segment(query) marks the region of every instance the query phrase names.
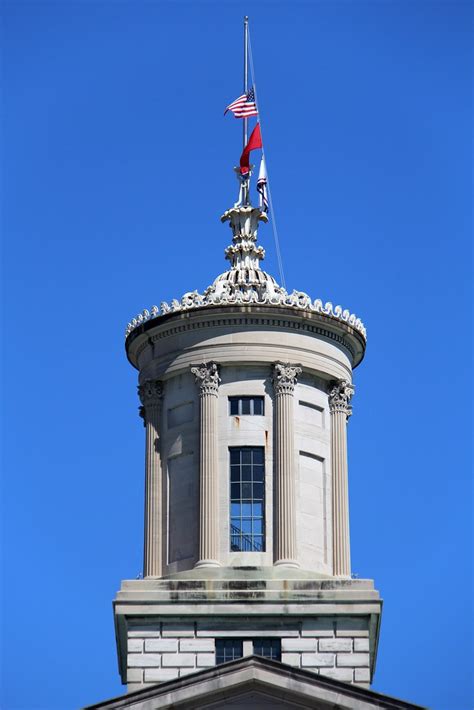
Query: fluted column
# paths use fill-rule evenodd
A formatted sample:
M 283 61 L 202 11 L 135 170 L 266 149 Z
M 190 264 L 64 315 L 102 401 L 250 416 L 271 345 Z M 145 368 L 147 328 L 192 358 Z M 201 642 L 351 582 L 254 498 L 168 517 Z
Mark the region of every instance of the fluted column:
M 162 508 L 161 504 L 162 474 L 159 429 L 163 388 L 161 382 L 156 380 L 150 380 L 139 386 L 138 390 L 141 403 L 140 413 L 144 420 L 146 431 L 145 489 L 144 560 L 143 577 L 162 576 L 161 530 L 162 524 Z
M 297 380 L 297 376 L 302 372 L 301 367 L 293 365 L 276 363 L 273 370 L 273 381 L 275 396 L 275 491 L 274 565 L 297 566 L 295 491 L 294 429 L 294 390 Z
M 218 511 L 218 454 L 217 450 L 218 436 L 218 389 L 220 380 L 216 363 L 211 362 L 198 366 L 192 367 L 191 372 L 195 375 L 196 381 L 200 389 L 200 502 L 199 559 L 195 567 L 212 567 L 219 566 L 218 555 Z
M 349 381 L 341 380 L 333 383 L 329 396 L 329 405 L 331 416 L 331 444 L 332 466 L 332 504 L 333 526 L 333 576 L 350 577 L 351 573 L 350 560 L 348 482 L 347 440 L 346 423 L 353 410 L 349 403 L 354 391 L 353 385 Z

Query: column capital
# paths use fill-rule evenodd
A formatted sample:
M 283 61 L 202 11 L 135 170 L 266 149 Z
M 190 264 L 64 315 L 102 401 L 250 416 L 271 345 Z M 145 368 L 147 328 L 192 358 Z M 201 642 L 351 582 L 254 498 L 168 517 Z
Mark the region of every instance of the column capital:
M 283 394 L 293 394 L 295 386 L 297 382 L 297 378 L 302 372 L 302 368 L 297 365 L 292 365 L 288 363 L 275 363 L 273 366 L 273 376 L 272 380 L 276 395 Z
M 148 380 L 138 386 L 138 392 L 141 403 L 145 409 L 148 406 L 155 406 L 159 405 L 163 396 L 163 383 L 158 380 Z
M 352 408 L 349 403 L 354 393 L 355 389 L 353 384 L 346 380 L 338 380 L 332 382 L 330 388 L 328 396 L 330 412 L 332 413 L 339 412 L 345 413 L 348 419 L 352 413 Z
M 214 362 L 207 363 L 204 363 L 200 365 L 191 367 L 191 371 L 195 376 L 196 383 L 200 388 L 201 395 L 206 394 L 218 395 L 218 390 L 220 379 L 218 369 L 218 365 Z

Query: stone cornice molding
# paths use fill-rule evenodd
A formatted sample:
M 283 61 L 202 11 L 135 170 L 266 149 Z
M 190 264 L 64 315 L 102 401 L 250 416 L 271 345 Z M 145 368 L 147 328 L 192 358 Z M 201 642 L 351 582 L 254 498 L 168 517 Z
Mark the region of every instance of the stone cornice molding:
M 346 380 L 340 380 L 332 383 L 332 386 L 329 392 L 328 398 L 329 400 L 329 408 L 331 413 L 340 412 L 345 413 L 348 419 L 352 413 L 352 408 L 349 403 L 354 393 L 355 389 L 353 384 Z
M 218 366 L 214 361 L 197 366 L 192 366 L 191 371 L 195 377 L 196 383 L 200 388 L 200 392 L 201 396 L 207 394 L 218 395 L 218 390 L 220 379 L 218 370 Z
M 159 380 L 149 380 L 138 386 L 138 392 L 141 403 L 143 409 L 154 406 L 159 406 L 163 396 L 163 383 Z
M 335 319 L 352 327 L 366 340 L 366 329 L 361 319 L 347 309 L 343 309 L 340 305 L 333 306 L 331 302 L 324 303 L 319 299 L 312 300 L 306 293 L 294 290 L 291 294 L 281 287 L 276 287 L 272 279 L 262 271 L 265 276 L 265 282 L 260 290 L 253 287 L 244 291 L 236 290 L 231 294 L 225 287 L 220 290 L 210 286 L 203 295 L 195 291 L 186 293 L 180 300 L 174 299 L 170 303 L 162 302 L 160 309 L 157 305 L 152 306 L 151 310 L 145 309 L 128 323 L 125 333 L 125 337 L 129 336 L 134 330 L 148 321 L 157 319 L 162 316 L 172 313 L 191 311 L 214 306 L 245 305 L 267 305 L 315 313 Z
M 300 366 L 287 363 L 275 363 L 273 367 L 273 377 L 272 379 L 275 392 L 277 395 L 284 394 L 293 394 L 295 386 L 297 382 L 297 377 L 301 374 L 302 370 Z

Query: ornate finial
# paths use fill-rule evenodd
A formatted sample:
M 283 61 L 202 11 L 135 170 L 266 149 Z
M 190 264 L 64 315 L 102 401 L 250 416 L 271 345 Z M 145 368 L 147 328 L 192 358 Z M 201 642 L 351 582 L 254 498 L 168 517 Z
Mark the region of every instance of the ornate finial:
M 163 385 L 161 381 L 157 380 L 149 380 L 138 386 L 138 394 L 143 407 L 158 405 L 163 395 Z
M 191 367 L 191 372 L 195 375 L 196 381 L 200 388 L 201 395 L 208 394 L 218 395 L 218 388 L 220 380 L 217 363 L 213 362 L 208 363 L 204 363 L 201 365 Z
M 229 221 L 233 234 L 232 244 L 226 248 L 225 253 L 226 258 L 231 262 L 231 267 L 236 270 L 251 269 L 253 270 L 261 268 L 259 263 L 265 256 L 265 252 L 262 247 L 256 245 L 258 228 L 259 221 L 267 222 L 268 218 L 266 214 L 259 209 L 249 205 L 247 206 L 235 207 L 225 212 L 221 219 L 222 222 Z
M 353 384 L 346 380 L 333 381 L 328 397 L 329 401 L 330 412 L 341 412 L 345 413 L 348 419 L 352 413 L 352 408 L 349 403 L 354 393 L 355 389 Z
M 280 363 L 275 363 L 273 371 L 273 383 L 276 394 L 293 394 L 295 386 L 297 382 L 297 377 L 302 373 L 302 369 L 300 366 Z

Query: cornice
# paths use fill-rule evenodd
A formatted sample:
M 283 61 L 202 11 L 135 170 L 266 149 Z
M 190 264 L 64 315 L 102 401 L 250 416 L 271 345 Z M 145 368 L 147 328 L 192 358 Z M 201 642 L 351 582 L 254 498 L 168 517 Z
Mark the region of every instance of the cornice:
M 304 312 L 291 308 L 254 306 L 226 307 L 217 307 L 184 312 L 172 313 L 144 322 L 130 333 L 126 341 L 126 351 L 131 364 L 137 367 L 136 360 L 147 347 L 167 338 L 190 331 L 213 327 L 242 327 L 263 326 L 298 331 L 318 336 L 335 343 L 347 350 L 354 362 L 354 367 L 362 361 L 365 350 L 365 340 L 362 335 L 348 324 L 326 315 L 318 313 Z

